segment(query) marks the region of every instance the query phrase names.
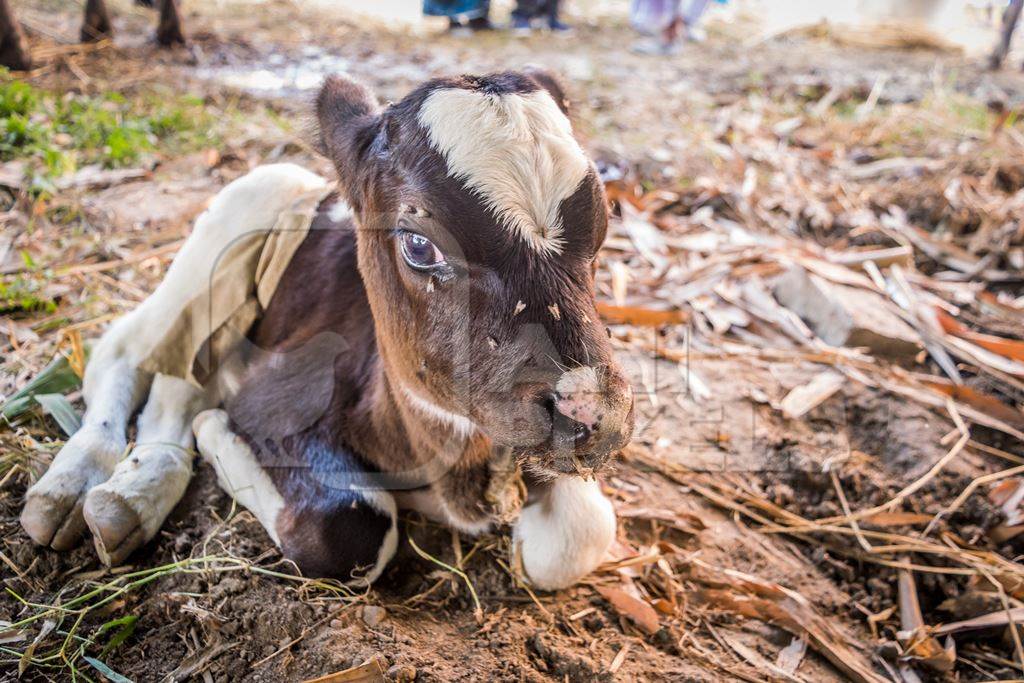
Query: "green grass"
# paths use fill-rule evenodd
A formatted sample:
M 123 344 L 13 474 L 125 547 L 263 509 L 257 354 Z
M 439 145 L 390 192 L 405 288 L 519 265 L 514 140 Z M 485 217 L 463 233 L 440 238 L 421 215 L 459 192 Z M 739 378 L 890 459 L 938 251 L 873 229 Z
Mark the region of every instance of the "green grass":
M 95 95 L 49 92 L 12 78 L 5 72 L 0 72 L 0 161 L 23 160 L 28 162 L 26 173 L 35 194 L 52 191 L 55 180 L 85 165 L 98 164 L 108 168 L 124 167 L 139 164 L 145 156 L 154 152 L 180 153 L 216 144 L 217 140 L 212 130 L 215 119 L 201 98 L 156 91 L 144 92 L 127 97 L 118 93 Z
M 7 279 L 0 279 L 0 315 L 9 315 L 15 313 L 51 313 L 56 311 L 57 306 L 55 301 L 46 294 L 45 290 L 47 283 L 45 279 L 38 277 L 33 274 L 26 274 Z

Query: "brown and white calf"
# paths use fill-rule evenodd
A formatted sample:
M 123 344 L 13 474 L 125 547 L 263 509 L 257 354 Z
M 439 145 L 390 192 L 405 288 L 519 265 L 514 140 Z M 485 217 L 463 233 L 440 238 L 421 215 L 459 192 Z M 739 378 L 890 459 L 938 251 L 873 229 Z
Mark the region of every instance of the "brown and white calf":
M 395 551 L 397 509 L 416 508 L 462 532 L 480 533 L 496 524 L 491 488 L 499 456 L 511 452 L 522 465 L 529 496 L 513 527 L 514 548 L 529 580 L 548 590 L 570 585 L 595 567 L 614 537 L 615 515 L 594 478 L 579 475 L 599 468 L 631 437 L 634 400 L 595 310 L 592 269 L 607 228 L 606 204 L 599 176 L 573 135 L 562 90 L 546 73 L 506 73 L 428 81 L 399 102 L 383 108 L 365 87 L 345 78 L 328 79 L 316 102 L 323 150 L 338 168 L 338 192 L 328 195 L 252 330 L 241 361 L 199 389 L 181 379 L 142 372 L 141 350 L 197 278 L 208 278 L 219 253 L 246 231 L 267 230 L 293 198 L 327 185 L 325 180 L 291 164 L 261 167 L 223 189 L 202 217 L 156 292 L 104 334 L 87 369 L 84 392 L 88 408 L 82 424 L 27 496 L 21 524 L 36 542 L 58 550 L 70 547 L 87 528 L 103 561 L 115 563 L 154 535 L 190 480 L 192 438 L 226 490 L 255 515 L 284 553 L 306 574 L 374 580 Z M 134 449 L 124 458 L 129 418 L 143 401 Z

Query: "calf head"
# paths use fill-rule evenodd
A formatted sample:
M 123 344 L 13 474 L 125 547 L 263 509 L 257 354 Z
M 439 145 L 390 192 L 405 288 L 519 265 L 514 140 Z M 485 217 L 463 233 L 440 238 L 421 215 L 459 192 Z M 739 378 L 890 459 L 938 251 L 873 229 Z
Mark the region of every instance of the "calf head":
M 614 358 L 593 299 L 594 259 L 607 230 L 607 206 L 598 174 L 573 136 L 564 95 L 552 77 L 542 73 L 501 73 L 487 76 L 432 80 L 397 103 L 382 108 L 366 87 L 345 78 L 333 77 L 325 83 L 317 103 L 322 149 L 336 164 L 343 191 L 356 214 L 359 268 L 369 296 L 387 384 L 419 419 L 444 423 L 467 435 L 479 429 L 499 445 L 512 447 L 531 470 L 542 476 L 598 467 L 627 442 L 633 427 L 633 392 Z

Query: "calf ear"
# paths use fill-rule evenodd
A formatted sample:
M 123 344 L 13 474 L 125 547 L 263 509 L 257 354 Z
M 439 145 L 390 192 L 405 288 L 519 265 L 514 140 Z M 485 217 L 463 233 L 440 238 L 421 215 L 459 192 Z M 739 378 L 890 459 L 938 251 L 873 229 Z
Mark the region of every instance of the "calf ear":
M 527 67 L 523 73 L 540 87 L 548 92 L 565 115 L 570 117 L 570 103 L 563 86 L 559 79 L 555 75 L 548 71 L 540 68 L 532 67 Z
M 316 101 L 316 111 L 319 130 L 319 151 L 332 160 L 338 172 L 342 188 L 354 209 L 358 211 L 362 201 L 357 188 L 362 184 L 359 180 L 372 154 L 375 141 L 381 128 L 380 104 L 368 87 L 346 76 L 337 75 L 328 77 L 321 89 Z

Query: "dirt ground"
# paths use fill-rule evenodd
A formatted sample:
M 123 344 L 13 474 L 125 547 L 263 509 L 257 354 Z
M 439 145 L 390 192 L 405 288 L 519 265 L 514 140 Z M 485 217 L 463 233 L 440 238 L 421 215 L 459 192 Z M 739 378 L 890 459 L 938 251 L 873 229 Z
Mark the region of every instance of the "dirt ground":
M 295 579 L 254 518 L 234 508 L 205 464 L 158 536 L 122 567 L 105 572 L 88 544 L 64 555 L 33 547 L 16 522 L 24 492 L 65 438 L 57 420 L 37 409 L 0 428 L 0 576 L 7 591 L 0 599 L 2 680 L 305 680 L 378 660 L 390 681 L 1010 680 L 1024 677 L 1019 632 L 1003 625 L 939 635 L 938 625 L 1022 608 L 1024 536 L 992 534 L 1015 521 L 986 480 L 952 508 L 974 479 L 1024 463 L 1024 375 L 988 356 L 957 357 L 964 390 L 942 381 L 941 349 L 963 349 L 934 331 L 940 350 L 894 361 L 873 353 L 794 342 L 794 318 L 757 294 L 792 265 L 853 249 L 907 247 L 896 274 L 970 328 L 1016 342 L 1024 328 L 1024 125 L 1024 74 L 991 73 L 953 53 L 840 45 L 803 35 L 747 45 L 742 26 L 712 26 L 710 41 L 667 59 L 630 54 L 633 35 L 624 21 L 578 22 L 573 37 L 415 34 L 292 3 L 186 5 L 187 47 L 159 51 L 148 39 L 154 18 L 143 9 L 114 2 L 116 40 L 87 48 L 75 46 L 79 8 L 45 0 L 14 3 L 42 60 L 24 80 L 44 92 L 198 99 L 208 118 L 180 144 L 158 142 L 128 166 L 140 173 L 36 193 L 4 172 L 0 272 L 8 289 L 26 280 L 45 306 L 5 304 L 0 321 L 0 397 L 12 396 L 62 351 L 75 360 L 77 345 L 153 289 L 195 217 L 220 187 L 260 163 L 291 160 L 328 175 L 332 169 L 309 146 L 309 103 L 323 74 L 345 69 L 393 100 L 427 77 L 543 65 L 568 82 L 577 127 L 605 176 L 616 217 L 600 263 L 598 298 L 628 313 L 608 324 L 638 393 L 636 438 L 602 483 L 620 513 L 619 541 L 602 569 L 569 591 L 532 593 L 510 571 L 507 534 L 462 539 L 413 516 L 404 520 L 399 554 L 373 590 L 358 596 L 328 582 Z M 830 396 L 795 418 L 784 410 L 791 391 L 834 369 L 845 378 Z M 948 263 L 969 258 L 981 263 L 947 278 Z M 858 527 L 848 510 L 873 510 Z

